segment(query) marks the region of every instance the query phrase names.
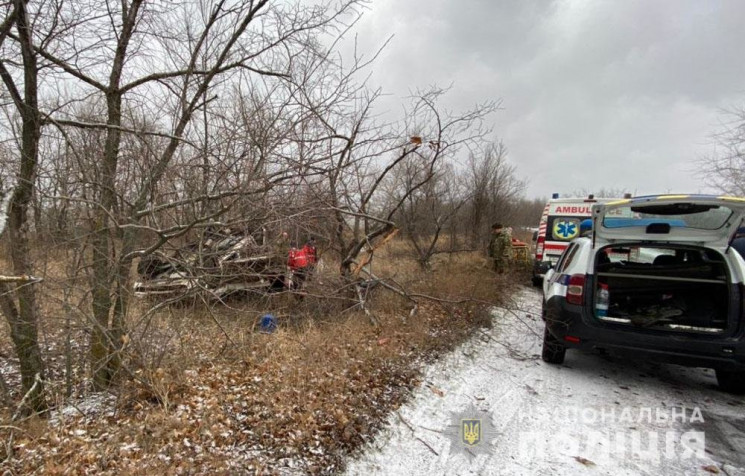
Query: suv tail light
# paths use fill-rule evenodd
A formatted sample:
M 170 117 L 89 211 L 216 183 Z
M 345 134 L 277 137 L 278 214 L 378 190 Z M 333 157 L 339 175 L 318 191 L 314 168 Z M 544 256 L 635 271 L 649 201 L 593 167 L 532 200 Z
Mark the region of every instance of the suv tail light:
M 545 235 L 542 235 L 538 237 L 536 245 L 536 261 L 542 261 L 544 252 L 545 239 Z
M 574 274 L 569 277 L 568 285 L 566 295 L 566 301 L 571 304 L 581 305 L 583 302 L 583 292 L 585 280 L 585 275 L 581 274 Z

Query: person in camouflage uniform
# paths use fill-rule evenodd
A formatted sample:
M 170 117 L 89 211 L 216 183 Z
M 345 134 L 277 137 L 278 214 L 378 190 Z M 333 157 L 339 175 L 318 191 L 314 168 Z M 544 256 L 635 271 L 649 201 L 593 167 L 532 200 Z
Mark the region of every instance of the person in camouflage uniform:
M 492 227 L 492 234 L 488 251 L 489 256 L 493 261 L 494 270 L 499 273 L 504 273 L 508 263 L 512 245 L 511 238 L 509 234 L 500 223 L 495 223 Z

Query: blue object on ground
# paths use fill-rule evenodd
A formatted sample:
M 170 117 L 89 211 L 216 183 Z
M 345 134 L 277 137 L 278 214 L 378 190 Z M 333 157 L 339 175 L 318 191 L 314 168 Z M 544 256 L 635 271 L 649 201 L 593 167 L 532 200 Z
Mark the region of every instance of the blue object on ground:
M 272 333 L 276 331 L 278 325 L 276 317 L 271 314 L 267 314 L 262 317 L 260 323 L 261 332 L 268 333 Z

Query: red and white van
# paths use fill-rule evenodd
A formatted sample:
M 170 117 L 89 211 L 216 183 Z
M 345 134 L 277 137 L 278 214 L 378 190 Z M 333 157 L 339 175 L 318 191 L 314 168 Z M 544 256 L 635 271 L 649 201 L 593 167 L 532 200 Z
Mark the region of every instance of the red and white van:
M 555 192 L 544 208 L 536 238 L 532 281 L 534 285 L 538 286 L 542 283 L 543 277 L 550 267 L 556 263 L 563 252 L 568 246 L 570 241 L 580 236 L 580 226 L 583 221 L 591 218 L 591 208 L 594 203 L 603 203 L 618 200 L 618 198 L 594 198 L 593 194 L 585 198 L 559 198 L 559 194 Z

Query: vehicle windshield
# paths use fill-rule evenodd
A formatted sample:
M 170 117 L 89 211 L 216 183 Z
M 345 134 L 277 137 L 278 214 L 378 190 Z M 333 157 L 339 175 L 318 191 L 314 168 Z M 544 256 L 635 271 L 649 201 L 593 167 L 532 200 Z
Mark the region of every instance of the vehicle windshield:
M 669 226 L 670 228 L 681 227 L 708 230 L 718 229 L 725 225 L 733 213 L 731 209 L 722 205 L 714 204 L 682 202 L 683 203 L 670 203 L 642 205 L 629 205 L 610 210 L 603 219 L 603 226 L 607 228 L 620 228 L 640 226 Z

